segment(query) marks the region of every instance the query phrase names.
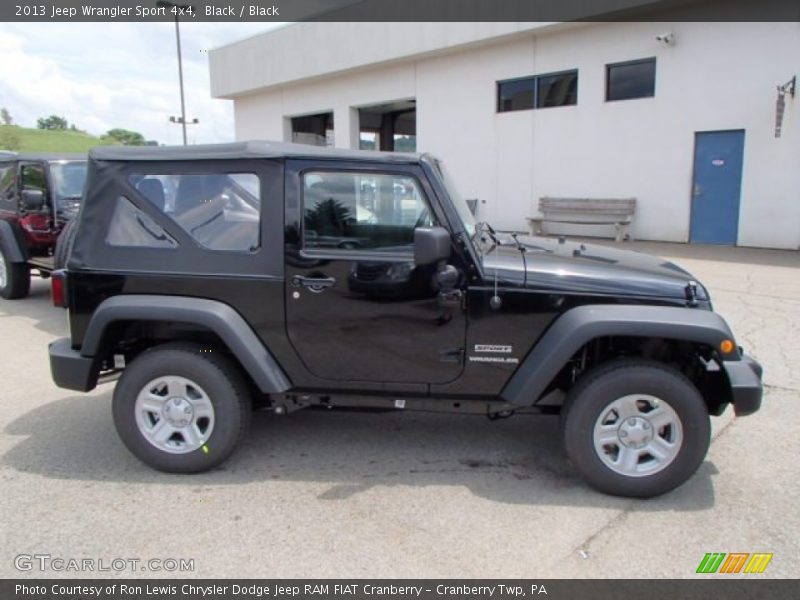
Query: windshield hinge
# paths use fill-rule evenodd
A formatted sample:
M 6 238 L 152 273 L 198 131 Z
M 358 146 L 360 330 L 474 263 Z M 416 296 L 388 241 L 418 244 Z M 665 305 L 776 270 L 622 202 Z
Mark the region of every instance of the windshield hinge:
M 695 306 L 698 304 L 697 297 L 697 282 L 693 280 L 689 281 L 685 287 L 685 293 L 687 301 L 689 306 Z

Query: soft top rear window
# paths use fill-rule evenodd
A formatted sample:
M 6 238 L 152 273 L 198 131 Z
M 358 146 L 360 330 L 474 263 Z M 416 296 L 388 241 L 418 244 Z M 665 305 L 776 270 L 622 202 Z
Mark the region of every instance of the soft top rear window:
M 175 248 L 178 244 L 166 231 L 138 208 L 131 203 L 129 199 L 121 195 L 117 200 L 117 204 L 114 211 L 106 239 L 107 243 L 113 246 L 130 247 L 165 248 Z
M 134 173 L 129 176 L 129 183 L 145 198 L 159 210 L 167 215 L 203 247 L 213 250 L 244 251 L 256 251 L 260 244 L 259 225 L 261 209 L 260 179 L 255 173 L 198 173 L 184 174 Z

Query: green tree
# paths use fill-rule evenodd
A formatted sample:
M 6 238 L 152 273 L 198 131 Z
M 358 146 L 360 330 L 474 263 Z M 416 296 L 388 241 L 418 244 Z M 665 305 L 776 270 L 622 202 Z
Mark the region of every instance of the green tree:
M 13 124 L 13 120 L 8 110 L 4 106 L 0 111 L 0 121 L 1 119 L 4 125 L 8 126 Z
M 37 128 L 48 130 L 65 130 L 69 127 L 66 118 L 55 115 L 52 115 L 46 118 L 41 118 L 37 120 Z
M 21 150 L 22 140 L 17 127 L 12 125 L 0 125 L 0 150 L 5 150 L 16 151 Z
M 146 145 L 146 141 L 144 137 L 141 133 L 120 128 L 110 129 L 105 135 L 101 136 L 101 142 L 107 144 L 118 145 L 141 146 Z

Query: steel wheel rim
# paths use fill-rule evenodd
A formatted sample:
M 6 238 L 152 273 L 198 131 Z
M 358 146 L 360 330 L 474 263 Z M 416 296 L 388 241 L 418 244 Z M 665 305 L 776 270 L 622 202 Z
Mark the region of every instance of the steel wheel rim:
M 679 416 L 667 402 L 652 395 L 633 394 L 618 398 L 604 407 L 595 423 L 593 434 L 594 449 L 602 462 L 615 473 L 630 477 L 645 477 L 660 472 L 671 464 L 679 454 L 683 441 L 683 430 Z
M 0 288 L 5 288 L 6 284 L 7 276 L 7 268 L 6 261 L 4 253 L 0 250 Z
M 195 451 L 204 446 L 212 434 L 215 422 L 213 405 L 208 395 L 196 382 L 181 376 L 168 375 L 153 379 L 143 387 L 137 397 L 135 404 L 136 423 L 141 434 L 150 444 L 162 451 L 173 454 L 185 454 Z

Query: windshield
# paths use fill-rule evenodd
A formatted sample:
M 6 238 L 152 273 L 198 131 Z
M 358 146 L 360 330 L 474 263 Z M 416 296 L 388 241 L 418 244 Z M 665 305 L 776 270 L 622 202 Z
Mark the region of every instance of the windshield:
M 464 227 L 469 237 L 473 237 L 476 231 L 476 220 L 466 201 L 458 191 L 444 164 L 440 160 L 434 159 L 434 162 L 442 178 L 445 187 Z
M 64 161 L 50 164 L 50 169 L 53 186 L 53 192 L 57 200 L 79 200 L 82 196 L 87 170 L 87 161 Z

